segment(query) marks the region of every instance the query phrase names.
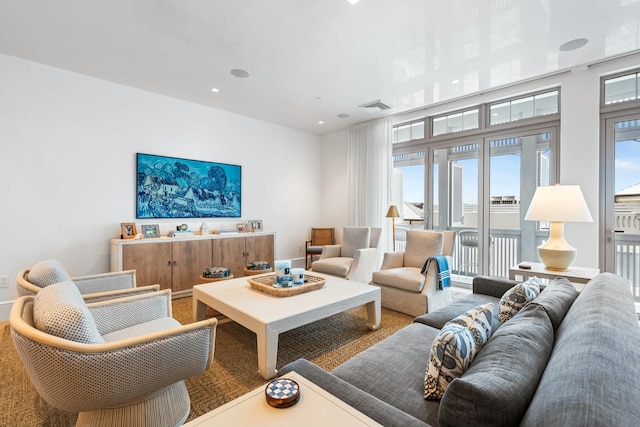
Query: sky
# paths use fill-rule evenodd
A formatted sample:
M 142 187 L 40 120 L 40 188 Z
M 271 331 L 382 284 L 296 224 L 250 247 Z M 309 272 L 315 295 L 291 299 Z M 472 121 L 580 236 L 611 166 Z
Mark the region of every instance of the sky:
M 520 178 L 519 174 L 520 162 L 520 156 L 516 155 L 491 156 L 491 163 L 490 192 L 492 196 L 507 196 L 512 195 L 520 199 Z M 640 184 L 640 141 L 632 140 L 616 141 L 615 158 L 615 192 L 636 184 Z M 404 173 L 404 200 L 412 202 L 422 202 L 424 197 L 424 165 L 416 165 L 407 167 L 399 168 Z M 463 201 L 467 204 L 477 204 L 477 185 L 478 163 L 476 158 L 457 162 L 463 166 Z

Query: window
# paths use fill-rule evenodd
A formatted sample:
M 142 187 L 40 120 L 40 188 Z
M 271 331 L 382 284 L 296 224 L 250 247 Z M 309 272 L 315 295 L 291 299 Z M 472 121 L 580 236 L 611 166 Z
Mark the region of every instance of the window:
M 475 108 L 475 109 L 454 113 L 444 116 L 434 118 L 432 124 L 433 136 L 462 131 L 476 129 L 479 127 L 479 108 Z
M 558 113 L 558 90 L 543 93 L 515 99 L 490 105 L 489 107 L 490 121 L 490 125 L 494 125 L 516 121 L 524 119 Z
M 604 80 L 604 101 L 605 105 L 630 101 L 638 99 L 638 90 L 640 75 L 640 73 L 632 73 L 634 74 L 629 74 Z
M 393 144 L 397 143 L 410 141 L 419 139 L 423 139 L 425 135 L 424 124 L 424 120 L 420 121 L 401 125 L 393 127 Z

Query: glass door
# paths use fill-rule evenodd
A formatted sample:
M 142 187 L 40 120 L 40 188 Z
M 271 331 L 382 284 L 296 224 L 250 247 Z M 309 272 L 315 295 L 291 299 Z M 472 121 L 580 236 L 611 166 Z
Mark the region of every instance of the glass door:
M 615 273 L 626 278 L 631 282 L 635 300 L 640 302 L 640 114 L 607 119 L 605 123 L 605 250 L 605 258 L 604 262 L 605 270 Z
M 489 178 L 487 211 L 488 227 L 487 246 L 489 274 L 502 277 L 508 277 L 509 268 L 523 261 L 538 262 L 537 248 L 548 235 L 548 223 L 524 221 L 524 217 L 537 187 L 548 185 L 555 181 L 555 172 L 552 181 L 551 160 L 551 144 L 555 139 L 555 129 L 543 132 L 526 133 L 521 135 L 508 135 L 488 139 L 489 153 L 488 172 Z
M 393 155 L 392 194 L 392 204 L 396 205 L 400 217 L 395 219 L 395 244 L 394 251 L 404 251 L 406 246 L 406 231 L 410 229 L 424 229 L 425 218 L 429 218 L 429 213 L 425 211 L 425 151 L 412 151 L 401 154 Z
M 430 193 L 429 198 L 431 205 L 431 210 L 434 214 L 432 226 L 434 230 L 453 230 L 457 232 L 457 236 L 453 256 L 453 265 L 451 269 L 454 280 L 463 283 L 469 283 L 473 277 L 481 272 L 480 267 L 484 253 L 478 250 L 479 246 L 478 228 L 480 223 L 479 210 L 479 151 L 482 144 L 478 141 L 469 142 L 432 150 L 432 167 Z

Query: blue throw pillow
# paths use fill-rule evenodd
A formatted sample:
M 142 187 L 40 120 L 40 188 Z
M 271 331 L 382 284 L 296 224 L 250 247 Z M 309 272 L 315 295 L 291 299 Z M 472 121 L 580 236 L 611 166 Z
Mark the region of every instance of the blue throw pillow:
M 457 317 L 446 323 L 432 345 L 429 361 L 425 374 L 424 395 L 425 399 L 440 399 L 453 379 L 460 377 L 468 368 L 477 354 L 490 337 L 492 328 L 492 302 L 473 309 Z

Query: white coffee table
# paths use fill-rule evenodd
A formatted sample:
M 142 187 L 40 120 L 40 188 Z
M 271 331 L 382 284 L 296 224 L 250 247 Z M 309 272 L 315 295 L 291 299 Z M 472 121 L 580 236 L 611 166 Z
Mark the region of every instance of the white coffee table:
M 297 404 L 289 408 L 279 409 L 269 406 L 265 399 L 264 386 L 259 387 L 252 391 L 220 407 L 185 424 L 184 427 L 199 427 L 228 426 L 240 427 L 247 426 L 273 427 L 296 426 L 314 427 L 337 426 L 379 426 L 381 425 L 295 372 L 290 372 L 286 377 L 294 380 L 300 385 L 300 399 Z
M 369 329 L 375 330 L 379 327 L 381 318 L 381 299 L 380 288 L 366 284 L 320 274 L 312 273 L 326 279 L 325 285 L 320 289 L 288 297 L 275 297 L 253 289 L 245 277 L 193 286 L 193 316 L 195 321 L 204 319 L 207 305 L 257 334 L 258 369 L 261 376 L 266 379 L 275 377 L 277 373 L 276 369 L 278 338 L 280 333 L 311 323 L 358 306 L 366 304 Z

